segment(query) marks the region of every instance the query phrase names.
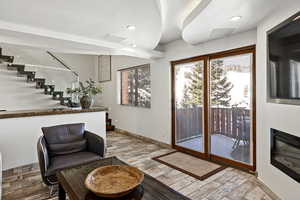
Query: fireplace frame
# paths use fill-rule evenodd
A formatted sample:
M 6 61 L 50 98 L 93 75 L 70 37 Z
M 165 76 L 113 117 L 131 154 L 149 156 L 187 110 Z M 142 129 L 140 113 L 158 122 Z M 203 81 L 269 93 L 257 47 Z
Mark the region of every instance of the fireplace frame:
M 300 137 L 295 136 L 288 133 L 284 132 L 274 129 L 271 128 L 271 135 L 270 133 L 271 139 L 271 155 L 270 153 L 271 164 L 295 180 L 299 183 L 300 183 L 300 173 L 295 172 L 295 171 L 288 167 L 283 164 L 275 159 L 273 155 L 275 154 L 276 145 L 275 140 L 276 138 L 280 141 L 292 146 L 300 149 Z

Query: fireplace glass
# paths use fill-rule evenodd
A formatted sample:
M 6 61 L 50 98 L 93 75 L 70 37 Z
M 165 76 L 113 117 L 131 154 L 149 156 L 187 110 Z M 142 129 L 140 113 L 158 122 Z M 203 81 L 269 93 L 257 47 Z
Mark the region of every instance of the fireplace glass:
M 271 164 L 273 165 L 282 171 L 295 180 L 299 182 L 300 182 L 300 137 L 297 137 L 293 135 L 273 129 L 271 129 Z

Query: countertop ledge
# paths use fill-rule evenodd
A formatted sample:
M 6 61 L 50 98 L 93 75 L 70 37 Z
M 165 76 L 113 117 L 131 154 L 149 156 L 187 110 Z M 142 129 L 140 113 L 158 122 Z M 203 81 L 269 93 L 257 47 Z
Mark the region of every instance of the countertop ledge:
M 78 109 L 62 108 L 46 109 L 26 110 L 8 111 L 4 111 L 0 112 L 0 119 L 13 118 L 29 117 L 36 116 L 54 115 L 67 114 L 81 113 L 94 112 L 100 112 L 109 110 L 105 107 L 91 107 L 93 108 L 85 109 Z

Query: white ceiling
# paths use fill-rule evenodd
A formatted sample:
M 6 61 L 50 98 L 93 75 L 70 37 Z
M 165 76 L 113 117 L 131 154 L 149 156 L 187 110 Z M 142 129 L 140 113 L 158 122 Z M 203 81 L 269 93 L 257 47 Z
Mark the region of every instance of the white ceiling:
M 281 0 L 204 0 L 198 5 L 199 9 L 195 9 L 190 17 L 185 20 L 183 27 L 182 36 L 185 41 L 191 44 L 196 44 L 228 36 L 229 35 L 245 31 L 255 28 L 260 21 L 274 10 L 279 7 L 279 4 L 284 2 Z M 241 20 L 235 21 L 229 20 L 235 16 L 242 16 Z
M 77 41 L 71 41 L 80 43 L 86 40 L 92 40 L 100 48 L 102 47 L 120 51 L 139 52 L 140 50 L 153 50 L 157 45 L 161 37 L 161 31 L 162 27 L 161 16 L 155 0 L 132 0 L 128 1 L 122 0 L 66 0 L 53 0 L 49 1 L 33 0 L 19 1 L 21 0 L 1 0 L 0 13 L 0 30 L 5 31 L 24 32 L 31 35 L 32 38 L 36 37 L 39 39 L 44 36 L 55 40 L 59 34 L 59 40 L 67 41 L 77 39 Z M 135 25 L 137 30 L 131 31 L 126 29 L 126 25 Z M 131 44 L 136 44 L 138 48 L 131 49 Z M 122 40 L 123 41 L 116 41 L 115 38 Z M 150 51 L 149 54 L 153 53 Z
M 7 43 L 63 52 L 90 54 L 109 54 L 113 55 L 118 54 L 149 58 L 155 58 L 163 56 L 162 52 L 154 50 L 159 43 L 164 44 L 182 38 L 188 43 L 195 44 L 223 37 L 255 28 L 260 21 L 277 7 L 282 0 L 129 0 L 55 0 L 48 1 L 34 0 L 1 0 L 0 15 L 0 43 Z M 126 25 L 135 25 L 137 30 L 131 31 L 126 29 Z M 241 20 L 233 22 L 229 19 L 234 16 L 242 16 Z M 135 43 L 137 47 L 131 47 Z
M 181 38 L 182 29 L 182 25 L 184 20 L 201 1 L 202 0 L 158 0 L 158 4 L 159 3 L 161 7 L 162 23 L 162 36 L 160 40 L 160 43 L 164 44 Z
M 120 0 L 72 0 L 53 0 L 49 1 L 33 0 L 19 1 L 21 0 L 1 0 L 0 15 L 0 19 L 6 21 L 19 24 L 24 24 L 30 26 L 37 27 L 49 30 L 82 36 L 94 39 L 104 39 L 107 34 L 110 34 L 125 38 L 130 42 L 136 43 L 139 47 L 152 49 L 155 48 L 161 36 L 161 25 L 160 14 L 157 8 L 156 2 L 152 0 L 132 0 L 128 1 Z M 125 26 L 133 24 L 138 28 L 134 31 L 127 30 Z

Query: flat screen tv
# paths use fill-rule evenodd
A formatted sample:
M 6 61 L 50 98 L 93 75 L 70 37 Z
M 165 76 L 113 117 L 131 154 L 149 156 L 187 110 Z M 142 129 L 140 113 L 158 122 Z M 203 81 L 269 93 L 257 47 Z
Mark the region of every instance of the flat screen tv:
M 299 12 L 282 23 L 272 29 L 268 33 L 268 68 L 267 72 L 268 76 L 268 101 L 277 103 L 300 104 L 300 12 Z

